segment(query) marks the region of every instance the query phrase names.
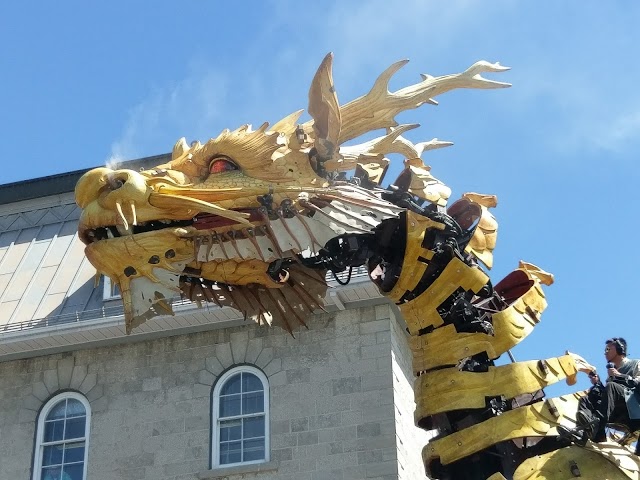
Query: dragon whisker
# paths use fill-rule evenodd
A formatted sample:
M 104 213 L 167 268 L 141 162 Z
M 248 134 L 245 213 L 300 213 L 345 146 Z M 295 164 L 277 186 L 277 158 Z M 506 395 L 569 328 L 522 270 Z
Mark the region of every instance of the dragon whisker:
M 183 196 L 163 193 L 152 193 L 149 198 L 149 203 L 158 208 L 164 208 L 170 210 L 175 210 L 178 208 L 192 210 L 196 210 L 200 212 L 208 213 L 232 220 L 248 226 L 253 226 L 247 219 L 249 214 L 233 211 L 205 201 Z

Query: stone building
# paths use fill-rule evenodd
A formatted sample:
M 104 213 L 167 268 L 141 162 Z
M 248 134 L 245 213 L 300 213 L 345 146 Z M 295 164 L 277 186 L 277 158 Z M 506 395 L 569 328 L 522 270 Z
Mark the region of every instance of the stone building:
M 156 317 L 126 336 L 120 299 L 103 277 L 95 287 L 95 271 L 83 255 L 83 246 L 75 233 L 80 212 L 73 199 L 73 187 L 83 170 L 0 186 L 0 479 L 62 480 L 171 479 L 276 479 L 281 480 L 426 479 L 420 454 L 428 435 L 414 426 L 411 360 L 403 321 L 364 276 L 355 276 L 347 286 L 334 283 L 326 298 L 327 308 L 308 321 L 309 328 L 293 333 L 248 323 L 235 310 L 182 302 L 173 317 Z M 127 168 L 157 165 L 167 160 L 161 156 L 128 163 Z

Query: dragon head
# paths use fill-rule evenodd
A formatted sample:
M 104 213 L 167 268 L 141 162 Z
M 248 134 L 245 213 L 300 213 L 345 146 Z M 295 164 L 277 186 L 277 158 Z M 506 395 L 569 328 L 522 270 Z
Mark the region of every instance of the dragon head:
M 299 124 L 300 110 L 270 126 L 266 123 L 254 131 L 248 124 L 233 131 L 227 130 L 203 144 L 180 139 L 174 146 L 170 162 L 142 172 L 96 168 L 86 173 L 76 184 L 76 201 L 83 210 L 79 224 L 79 237 L 86 245 L 86 255 L 99 272 L 106 275 L 120 288 L 124 305 L 127 332 L 154 315 L 172 313 L 171 300 L 178 293 L 196 302 L 207 301 L 235 307 L 256 321 L 278 322 L 291 331 L 294 321 L 303 324 L 307 313 L 321 306 L 326 287 L 323 268 L 309 268 L 310 262 L 331 242 L 338 242 L 350 235 L 369 234 L 383 221 L 397 217 L 404 208 L 384 199 L 379 185 L 389 164 L 387 155 L 393 153 L 405 156 L 405 166 L 394 186 L 397 191 L 444 208 L 451 191 L 432 175 L 420 157 L 424 151 L 451 144 L 435 140 L 414 144 L 401 136 L 418 125 L 398 125 L 393 118 L 400 112 L 433 102 L 432 97 L 455 88 L 497 88 L 509 85 L 485 79 L 480 73 L 507 70 L 498 64 L 478 62 L 462 73 L 438 77 L 424 76 L 420 83 L 389 93 L 387 86 L 391 77 L 406 61 L 396 63 L 380 75 L 369 93 L 340 107 L 332 79 L 332 55 L 328 54 L 320 66 L 310 87 L 308 111 L 313 120 Z M 384 135 L 358 145 L 344 146 L 346 142 L 377 129 L 387 129 Z M 345 172 L 356 170 L 352 180 L 346 179 Z

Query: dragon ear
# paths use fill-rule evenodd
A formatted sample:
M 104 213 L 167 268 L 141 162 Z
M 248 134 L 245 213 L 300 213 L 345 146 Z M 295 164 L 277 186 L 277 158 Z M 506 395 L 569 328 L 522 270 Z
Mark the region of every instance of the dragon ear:
M 181 137 L 176 143 L 173 148 L 172 155 L 172 160 L 174 160 L 183 156 L 185 152 L 190 148 L 187 144 L 185 137 Z
M 331 158 L 338 146 L 339 138 L 341 127 L 341 114 L 335 89 L 333 84 L 332 71 L 333 54 L 329 53 L 323 60 L 314 77 L 309 92 L 309 102 L 308 111 L 313 119 L 313 128 L 315 135 L 315 146 L 320 157 L 327 158 Z

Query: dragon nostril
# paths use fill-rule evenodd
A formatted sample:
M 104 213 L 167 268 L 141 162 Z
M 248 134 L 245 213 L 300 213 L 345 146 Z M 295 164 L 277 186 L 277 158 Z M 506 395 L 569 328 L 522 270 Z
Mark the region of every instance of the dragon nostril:
M 124 185 L 126 180 L 120 177 L 118 177 L 114 175 L 108 175 L 106 178 L 106 182 L 108 186 L 109 186 L 111 190 L 116 190 L 120 188 Z

